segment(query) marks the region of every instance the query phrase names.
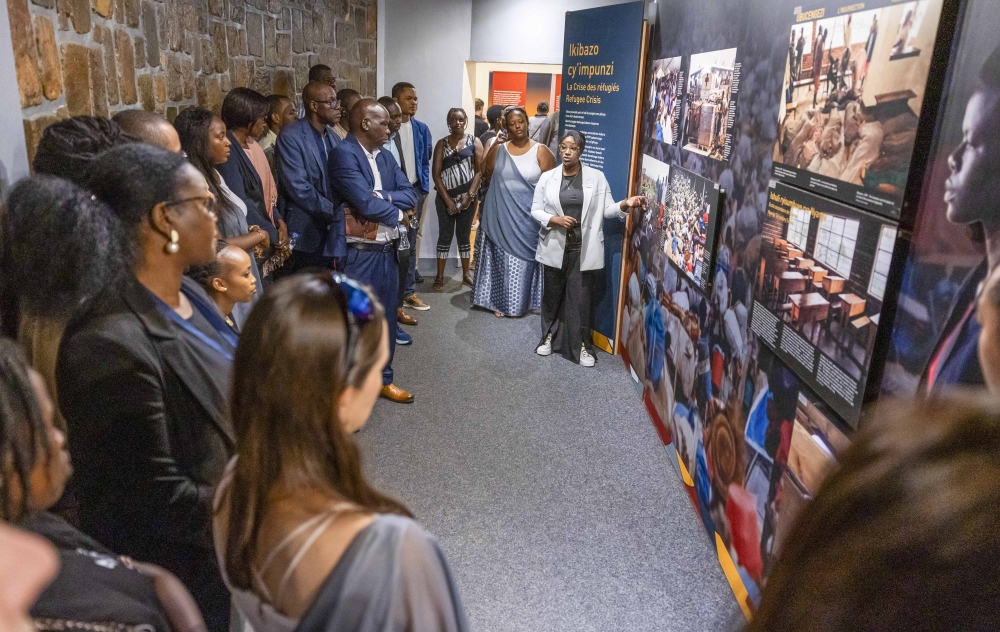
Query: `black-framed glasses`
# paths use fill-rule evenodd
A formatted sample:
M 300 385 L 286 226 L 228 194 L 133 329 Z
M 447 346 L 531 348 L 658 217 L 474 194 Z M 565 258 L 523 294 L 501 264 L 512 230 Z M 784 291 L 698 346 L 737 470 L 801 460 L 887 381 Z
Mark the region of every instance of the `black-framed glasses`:
M 214 194 L 209 193 L 209 195 L 186 198 L 179 200 L 168 201 L 164 204 L 167 206 L 175 206 L 191 202 L 199 201 L 204 203 L 206 211 L 215 216 L 218 203 L 218 201 Z
M 310 102 L 329 105 L 332 108 L 337 108 L 341 102 L 335 98 L 327 101 L 321 100 L 313 100 Z
M 375 317 L 375 306 L 370 294 L 362 285 L 342 274 L 334 272 L 331 277 L 335 285 L 339 287 L 345 298 L 345 313 L 348 325 L 348 335 L 345 358 L 345 375 L 353 368 L 355 351 L 360 335 L 361 327 L 371 322 Z

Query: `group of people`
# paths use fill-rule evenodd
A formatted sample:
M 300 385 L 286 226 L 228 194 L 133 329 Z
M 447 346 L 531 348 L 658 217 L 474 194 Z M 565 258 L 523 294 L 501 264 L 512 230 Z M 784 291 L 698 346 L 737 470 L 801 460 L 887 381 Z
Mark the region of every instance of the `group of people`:
M 364 425 L 378 397 L 412 402 L 413 396 L 394 387 L 391 360 L 402 299 L 417 307 L 408 241 L 429 183 L 430 134 L 416 119 L 416 88 L 401 82 L 382 103 L 337 89 L 330 68 L 317 66 L 303 92 L 304 118 L 289 98 L 237 87 L 227 94 L 219 115 L 196 107 L 183 110 L 172 124 L 153 112 L 123 111 L 112 119 L 84 116 L 58 121 L 44 131 L 33 164 L 35 174 L 12 187 L 0 217 L 0 400 L 0 518 L 44 538 L 40 556 L 59 556 L 59 571 L 32 594 L 31 616 L 37 629 L 142 629 L 224 632 L 239 618 L 259 632 L 305 627 L 342 630 L 464 630 L 468 624 L 449 569 L 434 539 L 416 524 L 404 504 L 373 489 L 365 480 L 353 434 Z M 449 185 L 462 179 L 444 153 L 445 168 L 435 176 Z M 468 206 L 468 193 L 455 192 L 450 205 Z

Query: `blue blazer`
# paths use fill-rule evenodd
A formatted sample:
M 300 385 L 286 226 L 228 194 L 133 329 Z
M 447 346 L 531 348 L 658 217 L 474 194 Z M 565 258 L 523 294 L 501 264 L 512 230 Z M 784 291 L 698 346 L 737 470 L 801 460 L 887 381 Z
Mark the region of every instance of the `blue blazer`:
M 432 157 L 433 147 L 433 143 L 429 127 L 425 124 L 411 117 L 414 140 L 414 151 L 417 158 L 417 171 L 420 184 L 421 193 L 426 196 L 429 192 L 430 176 L 430 162 Z
M 379 191 L 383 198 L 376 197 L 373 193 L 374 179 L 365 151 L 353 134 L 349 134 L 329 156 L 329 176 L 333 201 L 343 218 L 343 205 L 347 205 L 371 221 L 375 221 L 388 226 L 398 226 L 399 211 L 415 208 L 417 201 L 417 192 L 409 182 L 392 155 L 383 149 L 376 157 L 383 189 Z M 340 225 L 340 239 L 346 252 L 346 234 L 343 221 Z
M 279 135 L 274 148 L 278 175 L 279 201 L 276 217 L 281 216 L 288 226 L 289 234 L 295 241 L 294 250 L 329 257 L 341 257 L 346 255 L 346 243 L 337 235 L 344 235 L 344 219 L 342 210 L 332 201 L 326 160 L 317 144 L 314 132 L 307 119 L 300 119 L 286 126 Z M 328 134 L 335 147 L 339 141 L 335 134 Z

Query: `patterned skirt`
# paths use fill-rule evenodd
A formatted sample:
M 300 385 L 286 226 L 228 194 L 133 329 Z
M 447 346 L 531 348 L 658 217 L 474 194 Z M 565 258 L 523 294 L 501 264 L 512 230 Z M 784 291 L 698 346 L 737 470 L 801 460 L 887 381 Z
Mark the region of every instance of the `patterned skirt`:
M 494 243 L 481 229 L 478 233 L 475 254 L 476 262 L 472 301 L 474 305 L 512 317 L 524 316 L 529 311 L 539 311 L 541 306 L 543 269 L 542 264 L 535 261 L 526 261 L 507 253 Z

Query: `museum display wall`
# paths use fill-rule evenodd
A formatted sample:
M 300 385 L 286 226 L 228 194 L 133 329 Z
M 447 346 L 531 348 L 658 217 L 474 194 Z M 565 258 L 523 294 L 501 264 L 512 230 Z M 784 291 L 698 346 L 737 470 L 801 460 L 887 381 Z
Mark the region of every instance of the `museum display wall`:
M 775 1 L 700 3 L 659 0 L 652 15 L 639 111 L 640 126 L 632 192 L 648 198 L 646 214 L 626 228 L 619 347 L 657 430 L 676 465 L 744 612 L 750 617 L 783 539 L 863 420 L 866 405 L 885 395 L 910 395 L 938 384 L 983 384 L 975 356 L 977 288 L 990 269 L 981 242 L 990 240 L 996 196 L 987 182 L 960 182 L 953 153 L 962 143 L 962 120 L 986 107 L 970 96 L 983 75 L 1000 78 L 1000 60 L 990 57 L 1000 41 L 985 29 L 1000 16 L 1000 6 L 987 0 L 873 0 L 867 3 Z

